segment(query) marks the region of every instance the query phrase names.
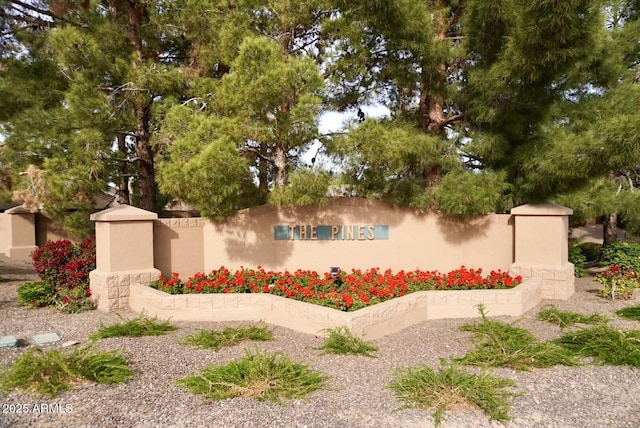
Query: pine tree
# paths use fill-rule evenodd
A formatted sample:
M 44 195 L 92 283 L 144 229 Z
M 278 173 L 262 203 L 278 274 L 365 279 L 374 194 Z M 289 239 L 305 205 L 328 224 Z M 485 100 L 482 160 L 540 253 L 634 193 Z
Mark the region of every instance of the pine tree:
M 347 143 L 337 142 L 333 147 L 336 154 L 346 160 L 348 181 L 357 185 L 359 192 L 457 214 L 466 214 L 508 209 L 515 204 L 543 199 L 553 194 L 531 186 L 522 172 L 524 163 L 535 152 L 553 106 L 575 87 L 583 88 L 588 82 L 578 79 L 577 71 L 590 59 L 604 32 L 599 2 L 588 0 L 554 2 L 542 0 L 462 1 L 457 0 L 421 2 L 387 0 L 376 2 L 341 2 L 342 15 L 333 32 L 335 52 L 329 71 L 334 87 L 334 102 L 337 107 L 352 108 L 368 102 L 384 103 L 391 111 L 391 119 L 384 124 L 384 132 L 370 133 L 363 139 L 361 130 L 354 131 Z M 385 178 L 386 186 L 366 183 L 370 176 Z M 413 133 L 402 139 L 390 137 L 394 132 Z M 398 162 L 398 153 L 408 153 L 406 160 Z M 422 141 L 430 141 L 426 153 Z M 378 153 L 374 162 L 367 154 Z

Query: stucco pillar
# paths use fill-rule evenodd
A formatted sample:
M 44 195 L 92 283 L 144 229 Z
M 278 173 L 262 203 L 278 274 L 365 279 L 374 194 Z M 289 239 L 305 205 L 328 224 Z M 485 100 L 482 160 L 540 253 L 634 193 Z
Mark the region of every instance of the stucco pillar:
M 35 227 L 35 215 L 21 206 L 17 206 L 4 212 L 8 215 L 5 218 L 6 234 L 7 240 L 4 252 L 11 260 L 32 261 L 32 253 L 37 249 Z
M 122 205 L 99 212 L 91 215 L 91 220 L 96 222 L 96 269 L 90 272 L 90 286 L 93 298 L 97 300 L 98 309 L 105 311 L 115 311 L 129 308 L 129 295 L 130 285 L 137 284 L 148 284 L 159 277 L 160 273 L 154 266 L 153 241 L 153 223 L 157 218 L 157 214 L 127 205 Z
M 555 299 L 566 300 L 575 292 L 574 265 L 568 262 L 568 250 L 569 216 L 574 212 L 570 209 L 553 203 L 543 203 L 541 204 L 529 204 L 513 208 L 511 213 L 515 221 L 515 261 L 510 267 L 510 274 L 515 275 L 521 275 L 524 279 L 539 278 L 543 284 L 542 297 L 546 299 Z

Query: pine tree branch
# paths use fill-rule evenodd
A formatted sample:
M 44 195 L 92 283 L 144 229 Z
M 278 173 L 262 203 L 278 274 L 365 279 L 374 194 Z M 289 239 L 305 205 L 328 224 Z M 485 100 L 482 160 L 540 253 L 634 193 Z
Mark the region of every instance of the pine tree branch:
M 19 6 L 23 8 L 37 13 L 43 15 L 48 16 L 55 19 L 57 17 L 53 13 L 46 9 L 42 9 L 18 0 L 14 0 L 9 2 L 10 3 L 10 7 L 19 12 L 23 12 L 22 10 L 14 6 L 14 4 Z

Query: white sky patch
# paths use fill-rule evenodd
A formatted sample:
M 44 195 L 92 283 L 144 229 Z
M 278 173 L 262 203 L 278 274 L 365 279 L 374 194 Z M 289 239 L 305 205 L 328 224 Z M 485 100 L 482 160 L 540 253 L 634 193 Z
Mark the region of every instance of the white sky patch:
M 339 132 L 346 132 L 350 124 L 357 123 L 358 115 L 356 110 L 351 110 L 346 112 L 330 111 L 323 113 L 319 118 L 319 132 L 322 134 L 329 134 Z M 318 152 L 321 147 L 320 142 L 314 142 L 311 146 L 301 157 L 302 162 L 309 165 L 312 163 L 312 159 L 319 153 L 319 157 L 314 164 L 330 167 L 327 157 Z M 379 104 L 362 106 L 361 111 L 365 114 L 365 118 L 390 118 L 391 112 L 386 106 Z

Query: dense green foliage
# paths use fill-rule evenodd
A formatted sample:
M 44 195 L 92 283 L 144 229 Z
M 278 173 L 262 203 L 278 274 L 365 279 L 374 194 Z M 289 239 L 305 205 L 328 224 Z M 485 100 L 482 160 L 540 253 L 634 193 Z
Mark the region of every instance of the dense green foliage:
M 616 265 L 622 268 L 628 268 L 640 274 L 640 243 L 632 241 L 617 241 L 602 247 L 600 261 L 603 266 L 611 266 Z
M 87 215 L 94 209 L 93 196 L 114 184 L 117 200 L 157 212 L 172 198 L 191 203 L 207 217 L 220 218 L 240 208 L 269 202 L 284 206 L 323 203 L 332 184 L 349 193 L 464 216 L 508 209 L 517 204 L 552 198 L 571 207 L 584 216 L 621 214 L 630 230 L 640 224 L 637 198 L 640 122 L 636 110 L 640 96 L 638 77 L 640 25 L 636 0 L 524 1 L 449 0 L 437 2 L 399 1 L 290 0 L 122 1 L 64 2 L 41 0 L 29 5 L 10 1 L 1 14 L 0 129 L 4 143 L 0 151 L 0 194 L 11 194 L 34 210 L 41 205 L 79 236 L 90 233 Z M 322 112 L 338 110 L 353 118 L 334 133 L 319 127 Z M 372 104 L 387 113 L 385 118 L 366 116 Z

